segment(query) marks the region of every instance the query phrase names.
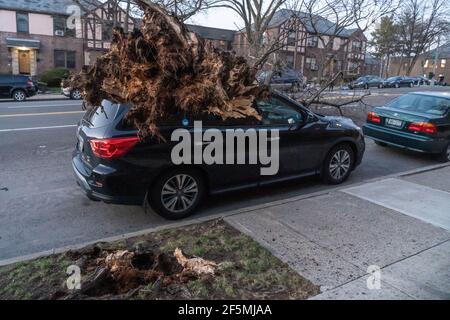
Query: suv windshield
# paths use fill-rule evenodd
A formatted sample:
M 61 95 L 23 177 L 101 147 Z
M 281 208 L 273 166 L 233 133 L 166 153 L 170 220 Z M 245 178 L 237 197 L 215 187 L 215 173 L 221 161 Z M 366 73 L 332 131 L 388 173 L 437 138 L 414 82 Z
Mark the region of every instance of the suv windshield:
M 402 96 L 387 105 L 388 107 L 422 113 L 425 113 L 435 115 L 443 115 L 447 113 L 450 109 L 450 99 L 435 97 L 426 95 L 412 94 L 409 94 Z

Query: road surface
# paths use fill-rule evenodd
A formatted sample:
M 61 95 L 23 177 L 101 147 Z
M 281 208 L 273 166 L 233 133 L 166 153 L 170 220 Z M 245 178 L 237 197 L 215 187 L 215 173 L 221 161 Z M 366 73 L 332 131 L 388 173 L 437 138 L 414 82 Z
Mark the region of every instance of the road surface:
M 84 242 L 170 223 L 151 212 L 146 213 L 140 206 L 131 206 L 113 205 L 88 200 L 76 184 L 72 174 L 71 161 L 71 153 L 76 144 L 75 133 L 76 122 L 82 117 L 81 103 L 76 100 L 53 101 L 0 102 L 0 259 L 6 259 L 68 245 Z M 230 210 L 327 189 L 329 186 L 322 184 L 318 178 L 308 178 L 257 189 L 253 189 L 211 197 L 205 203 L 195 217 L 210 215 Z M 367 148 L 363 162 L 350 177 L 348 185 L 368 179 L 413 169 L 437 163 L 433 157 L 389 148 L 378 147 L 372 141 L 367 141 Z M 377 92 L 391 99 L 409 89 L 385 89 Z

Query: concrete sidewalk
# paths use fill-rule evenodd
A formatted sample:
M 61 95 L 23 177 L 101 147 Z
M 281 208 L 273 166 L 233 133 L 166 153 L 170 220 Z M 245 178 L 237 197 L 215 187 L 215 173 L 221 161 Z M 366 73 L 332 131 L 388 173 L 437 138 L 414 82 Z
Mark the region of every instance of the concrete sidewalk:
M 224 219 L 243 232 L 248 234 L 299 273 L 321 287 L 322 293 L 313 299 L 450 299 L 450 167 L 443 168 L 406 176 L 385 179 L 339 190 L 309 198 L 290 202 L 228 217 Z M 380 289 L 369 289 L 367 283 L 374 280 L 373 268 L 380 268 Z

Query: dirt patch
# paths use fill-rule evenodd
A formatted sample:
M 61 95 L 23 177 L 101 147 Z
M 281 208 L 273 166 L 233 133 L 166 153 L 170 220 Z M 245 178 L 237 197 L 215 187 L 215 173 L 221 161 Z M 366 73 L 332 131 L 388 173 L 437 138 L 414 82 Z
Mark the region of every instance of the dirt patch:
M 0 299 L 303 299 L 319 293 L 319 288 L 293 271 L 250 238 L 236 230 L 220 219 L 215 221 L 160 232 L 110 243 L 99 243 L 81 249 L 0 268 Z M 69 276 L 66 272 L 69 265 L 77 265 L 81 271 L 81 290 L 68 290 L 66 283 Z M 180 247 L 182 258 L 174 253 Z

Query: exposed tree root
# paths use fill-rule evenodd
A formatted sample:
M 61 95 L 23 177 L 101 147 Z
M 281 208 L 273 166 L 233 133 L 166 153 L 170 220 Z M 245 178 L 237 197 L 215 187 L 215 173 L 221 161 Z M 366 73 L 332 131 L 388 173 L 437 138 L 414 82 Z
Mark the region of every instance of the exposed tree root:
M 169 15 L 158 6 L 150 3 L 139 1 L 145 12 L 140 30 L 127 35 L 120 29 L 115 29 L 112 43 L 109 52 L 97 59 L 96 63 L 71 79 L 71 86 L 81 88 L 86 102 L 91 106 L 98 106 L 104 98 L 120 103 L 131 103 L 133 107 L 127 117 L 139 130 L 141 136 L 155 135 L 159 136 L 158 125 L 161 120 L 177 115 L 211 113 L 224 118 L 261 118 L 253 104 L 256 97 L 267 96 L 268 91 L 259 87 L 255 81 L 256 70 L 249 66 L 244 58 L 237 56 L 233 53 L 219 50 L 206 43 L 195 34 L 188 31 L 184 25 L 175 17 Z

